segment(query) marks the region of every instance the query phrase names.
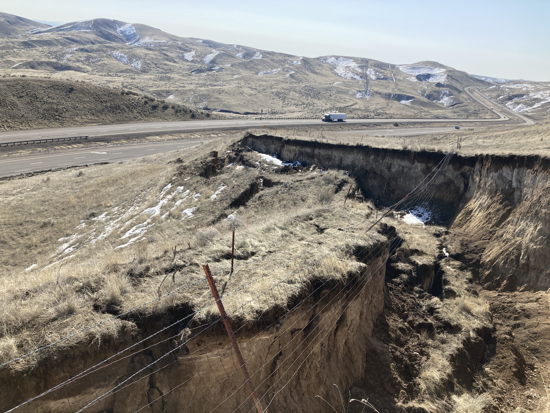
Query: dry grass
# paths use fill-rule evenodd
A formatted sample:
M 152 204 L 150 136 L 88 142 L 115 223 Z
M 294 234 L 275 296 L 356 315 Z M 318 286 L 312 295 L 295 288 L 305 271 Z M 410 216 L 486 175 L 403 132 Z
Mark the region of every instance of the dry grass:
M 296 130 L 296 138 L 302 140 L 312 140 L 334 144 L 354 145 L 362 145 L 383 148 L 418 151 L 425 150 L 432 151 L 447 152 L 454 146 L 450 145 L 459 138 L 462 140 L 461 147 L 458 151 L 459 154 L 471 156 L 477 154 L 491 154 L 508 155 L 512 154 L 525 155 L 537 154 L 546 156 L 550 156 L 550 122 L 545 119 L 534 125 L 494 125 L 488 126 L 481 123 L 463 128 L 459 131 L 448 133 L 440 133 L 406 137 L 394 136 L 375 136 L 364 134 L 353 125 L 332 128 L 325 130 L 314 128 Z M 286 129 L 278 129 L 277 134 L 288 135 L 293 131 Z M 259 129 L 250 131 L 258 136 L 266 131 Z M 433 124 L 422 126 L 441 127 L 441 125 Z M 388 129 L 387 125 L 377 128 Z M 373 133 L 377 130 L 373 128 L 369 133 Z M 412 132 L 415 125 L 410 125 Z
M 460 396 L 453 395 L 452 399 L 454 403 L 454 413 L 480 413 L 485 411 L 484 409 L 492 403 L 492 399 L 489 395 L 485 393 L 475 396 L 466 393 Z
M 0 283 L 0 331 L 1 355 L 4 360 L 57 339 L 156 298 L 163 279 L 162 293 L 191 284 L 195 286 L 139 310 L 144 314 L 165 313 L 174 306 L 186 303 L 197 309 L 205 308 L 196 318 L 196 322 L 207 320 L 217 313 L 200 264 L 209 262 L 218 285 L 228 280 L 226 305 L 232 317 L 243 322 L 254 320 L 270 308 L 284 308 L 289 297 L 296 297 L 303 293 L 312 278 L 340 280 L 361 270 L 362 266 L 349 253 L 357 243 L 368 248 L 382 240 L 379 236 L 365 237 L 358 227 L 349 233 L 336 230 L 362 220 L 373 206 L 349 202 L 345 209 L 341 207 L 345 193 L 334 194 L 337 182 L 346 177 L 343 173 L 327 175 L 312 171 L 297 175 L 271 175 L 270 179 L 278 184 L 264 188 L 243 206 L 227 210 L 228 203 L 260 177 L 273 172 L 268 164 L 264 170 L 241 168 L 224 168 L 222 174 L 209 180 L 196 175 L 193 168 L 179 170 L 179 164 L 166 164 L 181 153 L 138 160 L 121 165 L 94 166 L 85 169 L 83 175 L 73 171 L 63 171 L 21 180 L 5 181 L 0 184 L 7 196 L 0 203 L 7 229 L 0 253 L 4 267 Z M 189 162 L 213 150 L 224 151 L 230 139 L 212 142 L 184 152 Z M 108 336 L 116 336 L 123 324 L 111 322 L 93 330 L 95 343 L 100 343 Z M 232 227 L 237 227 L 236 270 L 229 281 L 228 274 Z M 123 237 L 124 233 L 139 226 L 148 229 L 144 236 L 123 248 L 118 248 L 134 236 Z M 317 194 L 324 188 L 333 195 L 320 205 Z M 64 255 L 60 250 L 60 246 L 68 242 L 76 249 Z M 174 246 L 177 251 L 178 272 L 172 272 Z M 196 206 L 192 216 L 182 219 L 183 211 Z M 212 220 L 224 214 L 235 216 L 234 220 Z M 180 186 L 191 192 L 185 197 L 174 190 Z M 222 186 L 227 187 L 213 200 L 209 197 Z M 37 335 L 30 325 L 38 326 L 44 332 Z M 342 245 L 335 255 L 330 255 L 335 245 Z M 77 342 L 79 337 L 62 344 L 69 346 Z M 160 208 L 157 216 L 145 211 Z M 261 293 L 261 299 L 246 303 Z M 257 262 L 253 265 L 243 265 L 252 260 Z M 192 196 L 201 193 L 197 201 Z M 10 216 L 7 211 L 18 211 Z M 244 289 L 238 286 L 249 283 Z

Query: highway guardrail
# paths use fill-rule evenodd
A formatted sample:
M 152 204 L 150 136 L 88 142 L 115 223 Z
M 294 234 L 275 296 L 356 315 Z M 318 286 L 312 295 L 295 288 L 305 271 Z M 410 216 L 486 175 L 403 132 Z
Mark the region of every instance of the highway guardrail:
M 22 141 L 6 142 L 0 142 L 0 147 L 25 145 L 42 143 L 53 142 L 67 141 L 78 140 L 83 140 L 88 139 L 88 136 L 80 136 L 76 137 L 56 138 L 47 139 L 27 140 Z

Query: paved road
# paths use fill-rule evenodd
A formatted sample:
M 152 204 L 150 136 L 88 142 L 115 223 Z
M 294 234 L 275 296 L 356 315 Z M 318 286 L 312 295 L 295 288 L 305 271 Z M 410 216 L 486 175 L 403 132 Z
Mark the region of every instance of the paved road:
M 274 127 L 322 126 L 329 127 L 343 124 L 339 122 L 327 123 L 316 120 L 283 120 L 279 119 L 253 120 L 238 119 L 232 120 L 190 121 L 142 123 L 61 128 L 0 132 L 0 143 L 17 141 L 47 139 L 80 136 L 101 137 L 147 136 L 159 134 L 190 132 L 227 130 L 258 128 L 265 126 Z M 347 120 L 345 124 L 383 124 L 404 122 L 409 123 L 455 123 L 462 124 L 476 122 L 500 122 L 509 118 L 499 114 L 499 119 L 353 119 Z
M 152 142 L 148 143 L 113 146 L 62 151 L 57 151 L 53 153 L 48 153 L 17 156 L 0 161 L 0 177 L 4 177 L 9 176 L 64 167 L 75 166 L 105 162 L 117 162 L 158 153 L 162 153 L 190 147 L 197 145 L 206 141 L 203 139 L 186 139 L 184 140 L 175 140 L 163 142 Z
M 0 142 L 69 137 L 86 135 L 90 137 L 133 137 L 172 133 L 245 129 L 267 127 L 272 128 L 276 127 L 323 126 L 328 127 L 342 125 L 340 122 L 324 123 L 319 120 L 291 120 L 271 119 L 259 120 L 238 119 L 234 120 L 186 121 L 90 126 L 6 132 L 0 133 Z M 17 156 L 0 160 L 0 177 L 69 166 L 74 166 L 102 162 L 114 162 L 161 152 L 166 152 L 192 146 L 200 143 L 205 140 L 178 140 L 167 142 L 153 142 L 145 144 L 118 146 L 100 150 L 85 149 L 33 155 Z M 466 92 L 476 101 L 495 113 L 499 118 L 487 119 L 357 119 L 347 120 L 346 124 L 356 125 L 369 124 L 415 123 L 419 124 L 432 123 L 455 123 L 460 126 L 475 122 L 500 123 L 510 119 L 501 112 L 506 112 L 521 119 L 526 123 L 533 124 L 532 120 L 521 115 L 516 114 L 493 102 L 478 90 L 473 88 L 465 88 Z M 392 136 L 409 136 L 414 133 L 409 129 L 392 129 L 383 131 L 379 130 L 371 130 L 358 133 Z M 415 134 L 448 132 L 450 128 L 419 128 Z
M 526 124 L 530 125 L 534 125 L 535 123 L 533 120 L 523 115 L 514 112 L 504 105 L 502 105 L 498 102 L 488 97 L 484 94 L 477 88 L 468 87 L 464 89 L 469 95 L 479 103 L 500 116 L 503 120 L 506 117 L 500 111 L 510 114 L 512 117 L 516 117 L 523 121 Z

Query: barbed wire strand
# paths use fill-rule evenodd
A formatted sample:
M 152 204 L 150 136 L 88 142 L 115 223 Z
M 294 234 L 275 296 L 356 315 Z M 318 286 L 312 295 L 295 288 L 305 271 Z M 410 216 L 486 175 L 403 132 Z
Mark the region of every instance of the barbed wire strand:
M 182 287 L 162 296 L 164 297 L 168 296 L 182 289 Z M 135 308 L 139 308 L 152 302 L 158 301 L 160 299 L 156 298 L 158 299 L 152 300 L 152 301 L 141 305 L 141 306 Z M 108 321 L 110 320 L 105 320 L 101 323 L 98 323 L 98 325 Z M 72 335 L 67 337 L 68 338 L 69 338 L 77 334 L 78 333 L 76 333 Z M 129 311 L 125 313 L 123 314 L 127 314 L 133 310 L 129 310 Z M 444 157 L 440 163 L 444 161 L 445 159 Z M 20 359 L 23 357 L 21 357 L 17 359 L 13 359 L 16 360 Z M 93 328 L 93 326 L 89 328 L 87 329 Z M 55 345 L 55 343 L 52 343 L 52 345 Z M 249 283 L 244 286 L 251 284 Z M 197 283 L 193 283 L 191 284 L 195 284 Z M 241 290 L 243 286 L 244 287 L 243 285 L 241 288 Z M 117 316 L 120 317 L 121 315 Z M 51 390 L 55 390 L 55 387 L 54 389 Z M 58 341 L 59 342 L 63 340 Z M 430 175 L 429 173 L 428 176 Z M 33 400 L 28 400 L 31 401 Z

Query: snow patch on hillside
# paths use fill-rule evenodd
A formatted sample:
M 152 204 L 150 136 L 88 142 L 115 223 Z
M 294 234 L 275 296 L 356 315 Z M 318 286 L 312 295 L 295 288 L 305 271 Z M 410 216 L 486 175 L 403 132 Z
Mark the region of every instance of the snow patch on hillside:
M 390 80 L 385 77 L 385 76 L 371 68 L 367 69 L 367 75 L 373 80 Z
M 146 37 L 132 44 L 133 46 L 142 47 L 152 47 L 156 46 L 156 43 L 167 43 L 167 41 L 165 40 L 158 40 L 150 38 L 147 35 Z M 169 44 L 172 42 L 168 43 Z
M 61 32 L 76 31 L 93 31 L 93 21 L 91 22 L 76 22 L 75 24 L 57 29 L 57 31 Z
M 111 53 L 111 56 L 117 60 L 125 65 L 129 65 L 135 69 L 140 70 L 142 65 L 141 60 L 134 59 L 130 59 L 123 53 L 119 51 L 115 51 Z
M 524 91 L 530 91 L 535 90 L 535 86 L 531 84 L 513 83 L 515 84 L 509 84 L 501 86 L 505 88 L 520 89 Z
M 448 107 L 454 104 L 456 102 L 455 101 L 454 97 L 449 90 L 445 90 L 441 92 L 439 103 L 440 103 Z
M 414 81 L 426 81 L 434 83 L 442 83 L 446 81 L 447 75 L 445 74 L 446 70 L 445 69 L 428 66 L 401 65 L 397 67 L 403 72 L 408 74 L 416 76 L 412 78 L 407 78 L 407 80 Z
M 209 64 L 219 53 L 218 51 L 214 50 L 209 54 L 203 58 L 203 62 L 206 64 Z
M 184 59 L 189 61 L 193 61 L 193 57 L 195 56 L 195 50 L 194 50 L 190 52 L 188 52 L 183 54 Z
M 275 74 L 282 70 L 281 68 L 278 68 L 276 69 L 265 71 L 258 72 L 258 76 L 262 76 L 266 75 Z
M 126 65 L 128 64 L 128 57 L 123 53 L 119 51 L 113 51 L 111 54 L 112 58 L 113 57 L 120 62 Z
M 218 190 L 212 195 L 210 196 L 211 200 L 213 200 L 227 187 L 222 185 L 223 186 L 220 186 Z
M 127 43 L 127 44 L 131 44 L 135 43 L 139 40 L 139 36 L 136 31 L 134 27 L 130 24 L 128 23 L 120 27 L 117 24 L 117 31 L 124 39 Z
M 397 67 L 403 72 L 407 74 L 413 75 L 428 74 L 433 74 L 444 73 L 445 69 L 438 68 L 427 66 L 402 65 Z
M 357 90 L 356 93 L 356 98 L 361 99 L 367 99 L 367 100 L 371 98 L 370 90 Z
M 320 59 L 321 61 L 329 64 L 335 67 L 334 71 L 337 75 L 350 80 L 354 79 L 357 80 L 361 80 L 360 76 L 352 72 L 355 71 L 360 72 L 359 65 L 352 59 L 347 58 L 343 57 L 339 57 L 331 56 L 332 57 L 324 58 Z
M 262 59 L 263 56 L 262 55 L 260 52 L 256 52 L 254 56 L 251 59 L 251 60 L 256 59 Z
M 550 90 L 546 90 L 542 91 L 532 92 L 527 95 L 520 97 L 515 98 L 505 104 L 507 107 L 517 113 L 526 112 L 530 112 L 540 107 L 545 104 L 550 103 Z
M 67 60 L 73 55 L 71 54 L 64 54 L 59 60 L 59 62 L 63 63 L 67 62 Z
M 414 99 L 409 99 L 411 100 L 401 100 L 400 102 L 401 104 L 410 106 Z
M 410 225 L 422 225 L 424 226 L 426 222 L 429 222 L 432 218 L 432 212 L 427 208 L 421 206 L 417 206 L 408 211 L 409 212 L 400 218 L 406 223 Z
M 498 84 L 505 83 L 511 81 L 510 79 L 498 78 L 490 77 L 486 76 L 482 76 L 476 75 L 471 74 L 472 77 L 492 83 L 500 83 Z

